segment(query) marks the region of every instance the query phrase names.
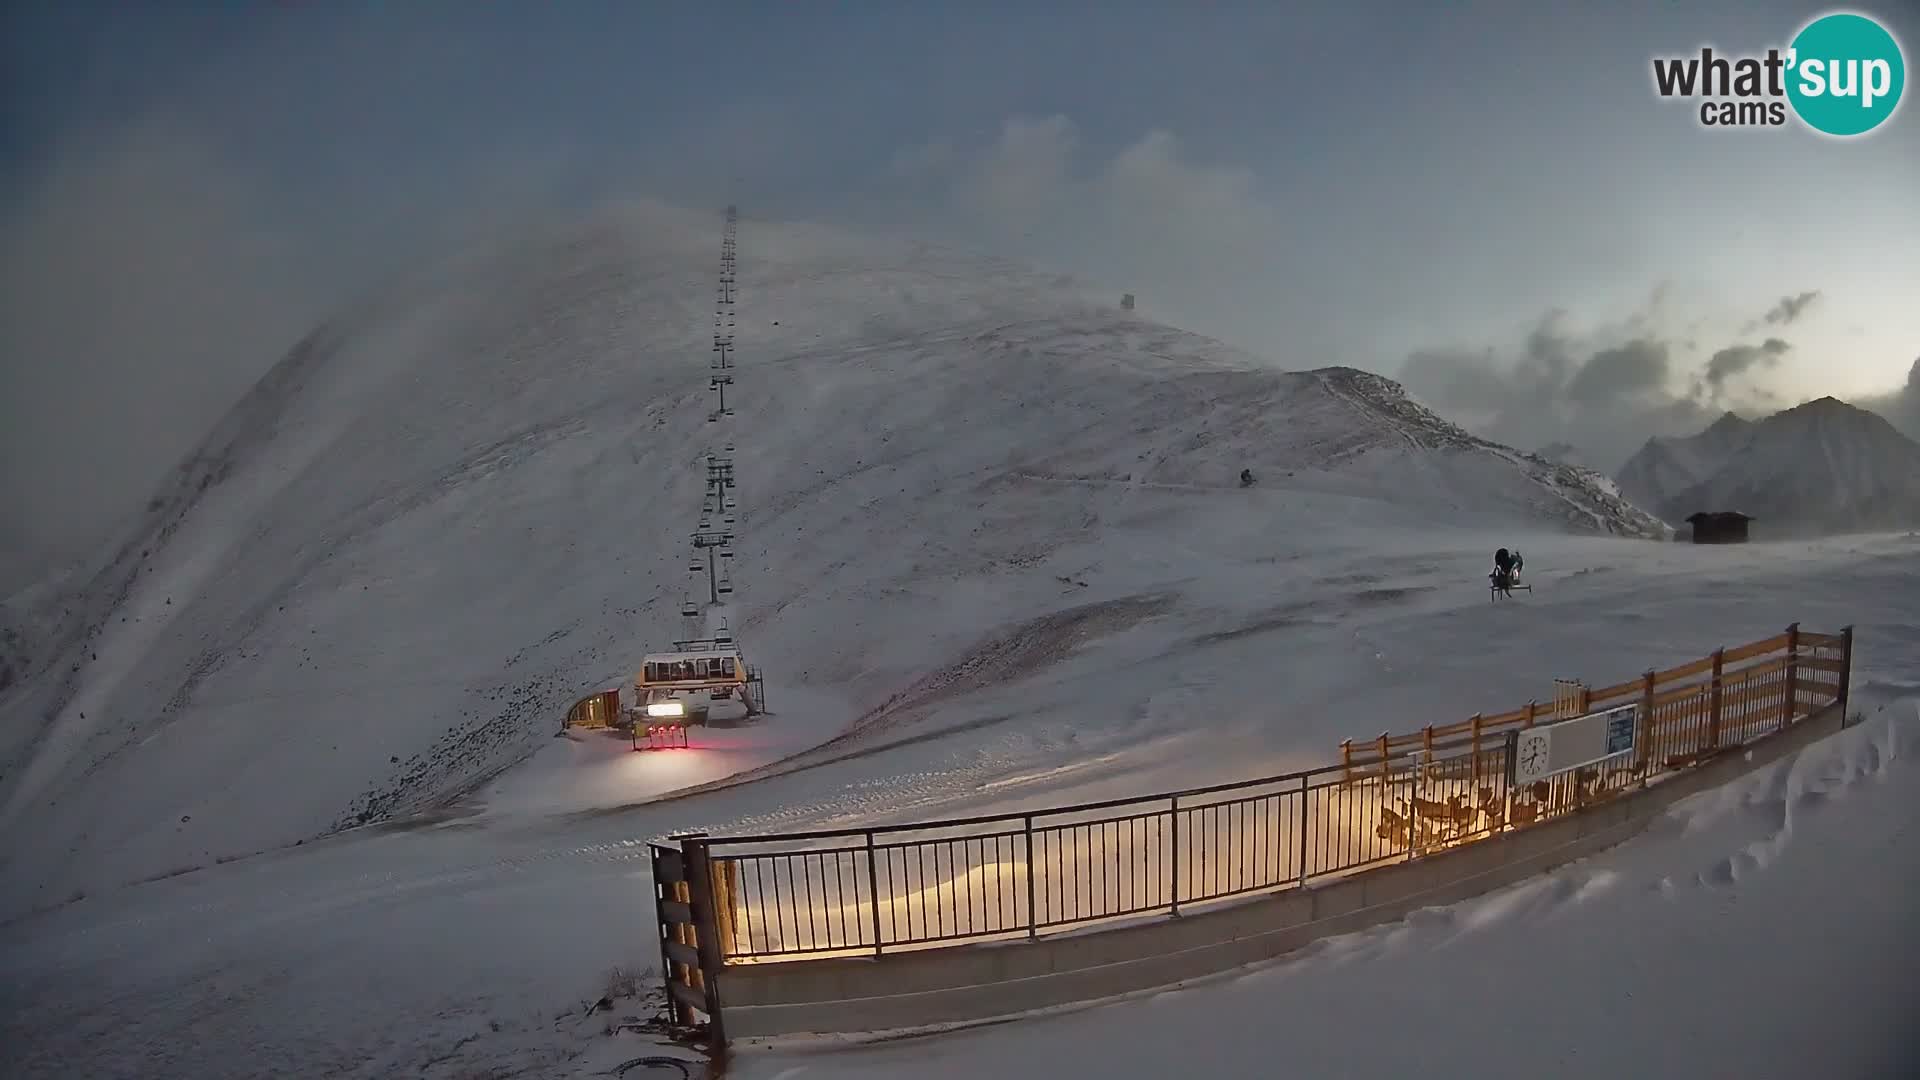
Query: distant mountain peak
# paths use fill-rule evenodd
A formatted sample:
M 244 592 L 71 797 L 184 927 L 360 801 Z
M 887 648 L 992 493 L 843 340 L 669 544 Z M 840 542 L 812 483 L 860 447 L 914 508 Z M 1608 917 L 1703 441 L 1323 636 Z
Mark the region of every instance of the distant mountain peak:
M 1804 403 L 1781 412 L 1777 416 L 1807 415 L 1812 416 L 1852 416 L 1864 418 L 1877 415 L 1871 412 L 1828 395 Z
M 1768 523 L 1773 535 L 1907 528 L 1920 523 L 1920 447 L 1880 415 L 1827 395 L 1753 422 L 1727 413 L 1702 432 L 1689 437 L 1652 439 L 1621 469 L 1616 482 L 1630 498 L 1673 522 L 1699 510 L 1741 509 Z

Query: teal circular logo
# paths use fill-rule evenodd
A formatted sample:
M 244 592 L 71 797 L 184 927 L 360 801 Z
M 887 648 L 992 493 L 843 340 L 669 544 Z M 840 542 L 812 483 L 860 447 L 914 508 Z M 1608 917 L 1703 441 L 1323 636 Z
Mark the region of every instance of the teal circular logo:
M 1818 18 L 1803 28 L 1789 45 L 1787 95 L 1796 113 L 1807 125 L 1824 134 L 1843 137 L 1863 134 L 1881 125 L 1895 112 L 1904 90 L 1904 60 L 1898 44 L 1889 31 L 1870 18 L 1853 13 L 1835 13 Z

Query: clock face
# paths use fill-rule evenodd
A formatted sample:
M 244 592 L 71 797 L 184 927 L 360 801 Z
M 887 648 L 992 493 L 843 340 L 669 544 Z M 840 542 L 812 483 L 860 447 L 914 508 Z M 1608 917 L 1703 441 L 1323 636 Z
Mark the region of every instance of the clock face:
M 1548 765 L 1548 739 L 1542 734 L 1537 733 L 1522 737 L 1517 746 L 1517 759 L 1518 771 L 1524 775 L 1535 776 L 1544 773 Z

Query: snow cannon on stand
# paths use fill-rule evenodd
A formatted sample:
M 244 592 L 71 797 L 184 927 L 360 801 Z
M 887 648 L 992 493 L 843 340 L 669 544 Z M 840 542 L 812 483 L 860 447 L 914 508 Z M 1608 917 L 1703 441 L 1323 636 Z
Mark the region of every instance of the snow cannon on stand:
M 1494 566 L 1489 575 L 1490 587 L 1490 603 L 1504 597 L 1511 599 L 1515 591 L 1531 591 L 1531 585 L 1521 583 L 1520 575 L 1524 562 L 1518 550 L 1510 551 L 1504 547 L 1497 550 L 1494 556 Z

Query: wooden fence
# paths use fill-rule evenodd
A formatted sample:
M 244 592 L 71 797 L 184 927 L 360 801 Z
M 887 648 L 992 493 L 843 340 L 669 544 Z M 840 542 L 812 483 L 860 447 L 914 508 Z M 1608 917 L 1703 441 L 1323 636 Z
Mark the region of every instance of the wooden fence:
M 1649 670 L 1632 679 L 1595 689 L 1577 683 L 1551 703 L 1529 701 L 1524 707 L 1493 715 L 1476 714 L 1466 720 L 1394 736 L 1386 733 L 1361 744 L 1347 739 L 1340 744 L 1341 764 L 1349 780 L 1389 770 L 1390 763 L 1408 759 L 1500 754 L 1508 732 L 1635 701 L 1641 702 L 1645 725 L 1633 767 L 1643 772 L 1650 760 L 1670 769 L 1705 756 L 1726 745 L 1737 745 L 1773 726 L 1787 699 L 1803 708 L 1832 701 L 1837 687 L 1844 687 L 1849 670 L 1852 627 L 1834 635 L 1802 631 L 1797 622 L 1781 633 L 1662 670 Z

